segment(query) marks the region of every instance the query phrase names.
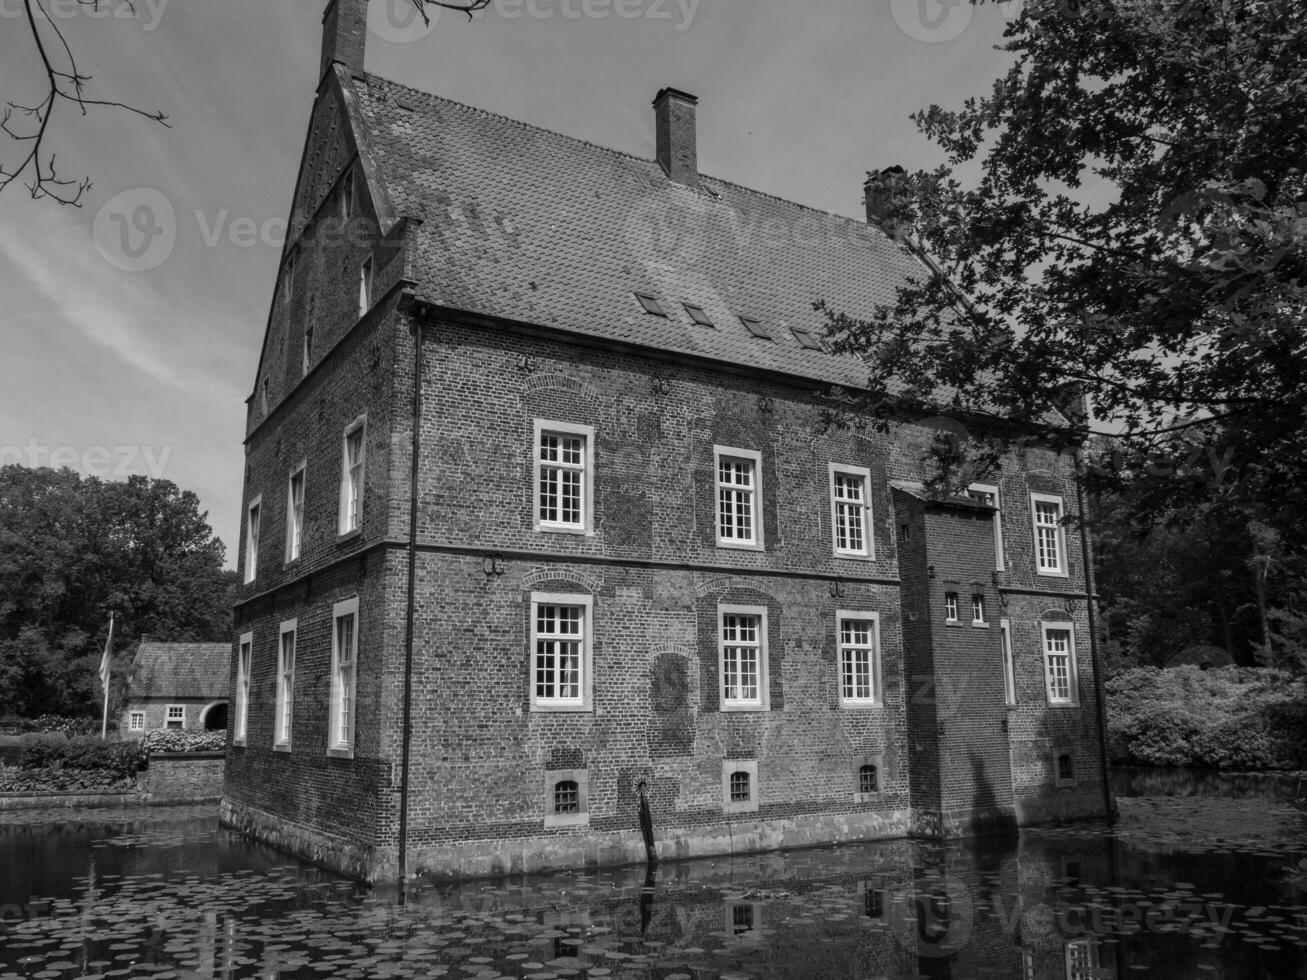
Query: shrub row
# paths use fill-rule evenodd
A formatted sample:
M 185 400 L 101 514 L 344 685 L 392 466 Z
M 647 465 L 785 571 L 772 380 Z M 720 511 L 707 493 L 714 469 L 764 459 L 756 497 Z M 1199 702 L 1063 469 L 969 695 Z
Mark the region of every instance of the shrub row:
M 1307 684 L 1278 669 L 1229 667 L 1205 672 L 1193 666 L 1177 668 L 1140 667 L 1124 672 L 1106 683 L 1110 754 L 1114 762 L 1159 766 L 1197 766 L 1228 770 L 1294 770 L 1307 768 Z
M 19 767 L 23 770 L 63 770 L 87 772 L 98 771 L 113 774 L 116 779 L 129 779 L 146 767 L 149 752 L 139 743 L 104 742 L 97 738 L 84 736 L 68 739 L 58 736 L 38 736 L 28 740 L 23 746 L 19 759 Z
M 149 753 L 222 751 L 226 749 L 227 735 L 226 730 L 206 731 L 167 729 L 157 729 L 147 733 L 141 741 Z
M 80 791 L 130 791 L 134 785 L 133 778 L 125 778 L 113 770 L 99 769 L 28 769 L 0 767 L 0 793 L 32 793 Z
M 9 734 L 61 734 L 68 738 L 99 734 L 101 730 L 101 720 L 87 717 L 69 717 L 54 715 L 46 715 L 33 719 L 28 719 L 8 716 L 0 720 L 0 731 Z

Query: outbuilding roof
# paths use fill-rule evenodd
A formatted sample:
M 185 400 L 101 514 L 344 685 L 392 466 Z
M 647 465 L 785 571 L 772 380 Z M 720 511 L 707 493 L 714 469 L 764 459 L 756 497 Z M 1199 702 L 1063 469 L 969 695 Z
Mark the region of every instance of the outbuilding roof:
M 218 699 L 228 697 L 231 646 L 227 643 L 170 643 L 142 641 L 134 658 L 129 686 L 129 699 L 157 698 Z

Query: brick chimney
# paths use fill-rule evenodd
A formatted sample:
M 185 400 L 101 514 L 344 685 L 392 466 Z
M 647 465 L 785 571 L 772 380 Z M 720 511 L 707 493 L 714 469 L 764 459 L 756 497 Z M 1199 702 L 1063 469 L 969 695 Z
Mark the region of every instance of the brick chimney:
M 900 228 L 892 216 L 893 202 L 906 172 L 903 167 L 895 165 L 876 173 L 870 173 L 864 185 L 865 203 L 868 223 L 880 228 L 891 238 L 896 238 L 900 232 L 910 232 L 911 228 Z
M 663 88 L 653 102 L 656 114 L 657 142 L 657 160 L 672 181 L 698 188 L 696 107 L 699 100 L 694 96 L 672 88 Z
M 340 64 L 349 72 L 359 74 L 363 73 L 367 30 L 367 0 L 330 0 L 323 18 L 323 32 L 320 79 L 324 78 L 333 64 Z

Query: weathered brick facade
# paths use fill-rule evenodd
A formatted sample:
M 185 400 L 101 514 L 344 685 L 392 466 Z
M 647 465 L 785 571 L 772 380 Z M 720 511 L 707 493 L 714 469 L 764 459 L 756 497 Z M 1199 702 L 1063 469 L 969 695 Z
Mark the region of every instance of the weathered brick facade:
M 643 322 L 621 319 L 627 339 L 555 327 L 555 315 L 508 316 L 450 302 L 453 285 L 430 271 L 474 250 L 476 261 L 533 262 L 524 219 L 439 195 L 417 207 L 401 154 L 424 141 L 414 106 L 365 75 L 353 34 L 333 49 L 332 25 L 356 22 L 331 8 L 321 87 L 248 423 L 246 500 L 261 499 L 257 573 L 238 598 L 231 703 L 247 724 L 228 752 L 224 821 L 288 849 L 371 880 L 406 869 L 457 875 L 644 860 L 643 798 L 660 858 L 903 836 L 1007 829 L 1026 821 L 1105 810 L 1083 560 L 1076 533 L 1064 531 L 1063 576 L 1036 575 L 1030 492 L 1057 495 L 1074 514 L 1073 459 L 1035 446 L 1007 459 L 998 478 L 1003 572 L 997 571 L 994 509 L 972 501 L 926 499 L 923 461 L 937 427 L 906 417 L 884 434 L 824 429 L 815 371 L 831 356 L 794 347 L 795 373 L 638 341 Z M 541 693 L 536 609 L 561 605 L 584 617 L 579 693 L 560 707 Z M 581 433 L 584 513 L 573 528 L 541 525 L 540 432 Z M 752 547 L 720 542 L 719 453 L 751 458 Z M 734 609 L 758 624 L 759 702 L 745 704 L 723 676 L 723 618 Z M 865 554 L 841 554 L 835 541 L 832 465 L 866 472 Z M 357 668 L 349 746 L 337 745 L 339 621 L 332 608 L 357 598 Z M 854 704 L 842 696 L 840 617 L 874 626 L 871 695 Z M 1066 708 L 1047 703 L 1041 623 L 1074 624 L 1074 695 Z M 361 526 L 341 534 L 349 449 L 342 442 L 365 419 Z M 278 649 L 291 622 L 296 633 L 290 738 L 278 743 Z M 764 344 L 779 358 L 781 339 L 757 340 L 718 314 L 701 343 Z M 660 134 L 660 146 L 682 147 L 671 183 L 693 184 L 695 158 L 685 132 Z M 569 299 L 524 267 L 514 301 Z M 1002 622 L 1010 628 L 1017 703 L 1005 704 Z M 461 237 L 460 221 L 511 252 L 500 258 Z M 693 125 L 693 104 L 680 94 L 662 125 Z M 944 592 L 960 593 L 966 613 L 957 624 L 943 624 Z M 291 561 L 287 520 L 301 511 L 300 555 Z M 556 787 L 575 787 L 584 804 L 556 810 Z M 512 123 L 505 139 L 562 140 Z M 457 111 L 440 104 L 430 115 L 448 133 Z M 241 643 L 250 642 L 248 699 L 242 693 Z M 295 503 L 287 481 L 304 464 L 302 505 Z M 748 795 L 731 797 L 732 774 L 748 773 Z M 972 595 L 982 596 L 986 622 L 972 624 Z M 412 691 L 405 767 L 406 674 Z

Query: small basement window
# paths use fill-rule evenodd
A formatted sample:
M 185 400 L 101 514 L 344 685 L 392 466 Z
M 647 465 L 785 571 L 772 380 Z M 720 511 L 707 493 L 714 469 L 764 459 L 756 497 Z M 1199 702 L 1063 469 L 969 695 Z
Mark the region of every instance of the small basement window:
M 879 792 L 878 770 L 876 766 L 871 764 L 865 764 L 860 767 L 859 772 L 859 792 L 865 794 L 873 794 Z
M 683 304 L 686 311 L 696 325 L 711 327 L 715 326 L 712 320 L 701 307 L 696 306 L 689 304 Z
M 722 761 L 722 771 L 721 778 L 723 809 L 725 813 L 750 813 L 758 811 L 758 763 L 754 760 L 731 759 Z
M 737 770 L 730 775 L 730 802 L 735 803 L 749 802 L 751 796 L 751 778 L 749 773 Z
M 1074 763 L 1072 756 L 1068 753 L 1063 753 L 1058 755 L 1057 760 L 1057 778 L 1060 783 L 1073 782 L 1075 778 Z
M 751 335 L 757 338 L 771 340 L 773 339 L 766 327 L 759 321 L 755 319 L 741 316 L 739 319 Z
M 580 812 L 579 793 L 579 787 L 577 782 L 573 780 L 563 780 L 556 783 L 554 787 L 554 811 L 556 815 L 572 815 Z
M 668 317 L 657 298 L 651 295 L 638 292 L 634 294 L 646 313 L 664 318 Z
M 791 327 L 791 331 L 799 343 L 802 348 L 817 351 L 824 351 L 816 336 L 811 332 L 802 328 Z

